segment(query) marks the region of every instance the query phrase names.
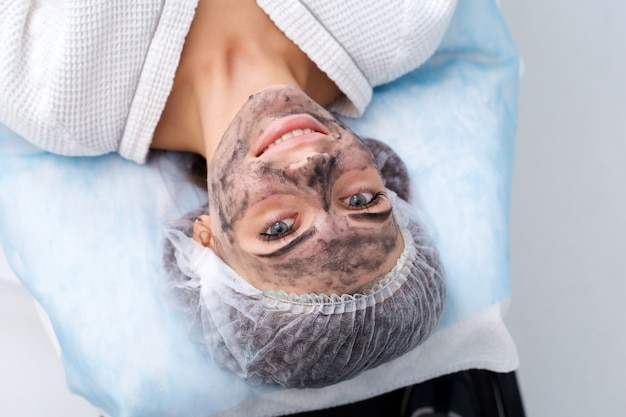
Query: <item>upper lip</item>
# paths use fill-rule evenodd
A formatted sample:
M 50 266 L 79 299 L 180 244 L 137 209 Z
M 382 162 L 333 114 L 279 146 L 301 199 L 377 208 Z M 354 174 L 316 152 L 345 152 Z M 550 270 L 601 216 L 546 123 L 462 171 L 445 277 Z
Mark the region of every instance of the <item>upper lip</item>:
M 267 125 L 263 132 L 255 141 L 255 156 L 259 156 L 267 150 L 270 145 L 271 145 L 284 135 L 298 129 L 302 130 L 309 129 L 325 136 L 330 134 L 329 130 L 315 118 L 307 114 L 297 114 L 282 117 L 272 121 Z

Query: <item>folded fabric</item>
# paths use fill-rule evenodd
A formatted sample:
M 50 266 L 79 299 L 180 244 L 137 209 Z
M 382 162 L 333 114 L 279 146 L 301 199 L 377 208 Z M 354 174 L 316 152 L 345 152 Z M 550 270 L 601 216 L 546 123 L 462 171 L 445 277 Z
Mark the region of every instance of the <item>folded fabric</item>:
M 517 368 L 516 349 L 502 322 L 501 309 L 510 295 L 508 240 L 508 211 L 516 122 L 518 59 L 494 1 L 461 2 L 442 45 L 427 65 L 396 81 L 376 90 L 371 106 L 360 120 L 345 120 L 360 134 L 388 142 L 406 162 L 412 181 L 413 204 L 427 221 L 446 268 L 448 296 L 439 330 L 414 351 L 350 380 L 322 389 L 288 390 L 265 384 L 254 389 L 210 361 L 206 354 L 189 340 L 186 322 L 167 303 L 161 289 L 163 224 L 206 202 L 206 195 L 185 179 L 185 155 L 155 151 L 146 166 L 135 165 L 115 155 L 93 158 L 64 158 L 37 150 L 6 129 L 0 129 L 0 241 L 11 267 L 48 313 L 58 340 L 69 388 L 113 416 L 196 416 L 221 415 L 272 416 L 352 402 L 453 371 L 477 367 L 503 372 Z

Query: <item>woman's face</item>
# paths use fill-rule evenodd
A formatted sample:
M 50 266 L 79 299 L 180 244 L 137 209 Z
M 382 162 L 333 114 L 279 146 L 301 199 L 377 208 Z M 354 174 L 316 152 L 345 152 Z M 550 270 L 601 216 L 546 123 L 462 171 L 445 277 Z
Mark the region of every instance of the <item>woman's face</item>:
M 211 238 L 209 246 L 233 269 L 259 290 L 283 290 L 289 293 L 354 293 L 360 291 L 375 279 L 392 269 L 404 247 L 400 232 L 391 213 L 391 205 L 386 197 L 382 179 L 367 148 L 355 134 L 296 87 L 281 85 L 268 88 L 252 96 L 240 110 L 224 135 L 209 166 L 208 183 L 211 217 L 203 220 L 209 224 Z

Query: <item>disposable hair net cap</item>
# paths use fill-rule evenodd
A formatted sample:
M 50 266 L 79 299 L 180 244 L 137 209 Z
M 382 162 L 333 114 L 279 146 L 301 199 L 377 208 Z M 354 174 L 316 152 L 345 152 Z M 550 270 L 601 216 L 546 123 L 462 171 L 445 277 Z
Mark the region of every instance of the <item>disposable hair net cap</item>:
M 180 230 L 172 229 L 166 232 L 174 252 L 175 266 L 170 265 L 170 285 L 186 296 L 187 309 L 201 324 L 203 341 L 213 360 L 253 385 L 264 383 L 277 384 L 290 388 L 321 387 L 348 379 L 410 351 L 427 338 L 436 327 L 442 312 L 445 293 L 442 268 L 437 254 L 424 228 L 413 216 L 414 209 L 387 189 L 394 215 L 404 240 L 404 249 L 395 266 L 361 294 L 288 294 L 282 291 L 260 291 L 241 277 L 210 250 L 198 244 Z

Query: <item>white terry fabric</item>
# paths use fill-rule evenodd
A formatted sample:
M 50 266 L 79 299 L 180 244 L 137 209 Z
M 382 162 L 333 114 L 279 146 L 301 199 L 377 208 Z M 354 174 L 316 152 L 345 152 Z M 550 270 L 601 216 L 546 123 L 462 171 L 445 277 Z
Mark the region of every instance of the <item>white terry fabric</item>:
M 139 162 L 144 162 L 157 124 L 171 87 L 186 34 L 193 17 L 197 0 L 125 1 L 72 0 L 39 2 L 19 0 L 3 0 L 0 9 L 0 120 L 39 147 L 57 154 L 90 156 L 118 151 L 126 158 Z
M 364 0 L 325 1 L 313 0 L 256 0 L 276 25 L 330 77 L 345 95 L 333 104 L 332 109 L 343 116 L 354 117 L 361 115 L 371 100 L 373 87 L 390 82 L 416 68 L 431 56 L 441 41 L 455 8 L 456 0 L 398 0 L 394 1 Z
M 125 158 L 141 163 L 146 160 L 153 134 L 171 89 L 181 52 L 198 0 L 154 0 L 126 1 L 72 0 L 40 2 L 21 0 L 0 0 L 0 121 L 42 149 L 64 155 L 87 156 L 118 152 Z M 408 72 L 426 60 L 439 44 L 453 11 L 456 0 L 337 1 L 325 0 L 259 0 L 259 4 L 285 34 L 297 44 L 335 81 L 346 97 L 336 103 L 333 109 L 346 116 L 360 115 L 370 101 L 373 87 L 390 81 Z

